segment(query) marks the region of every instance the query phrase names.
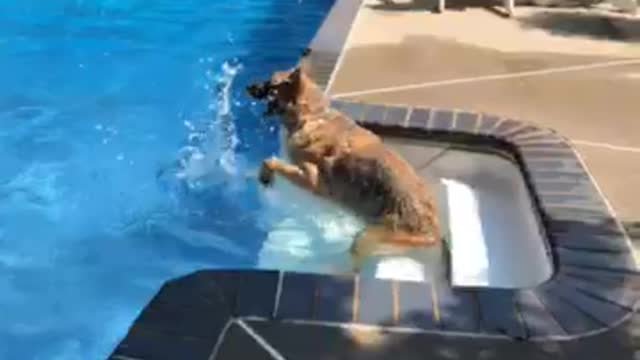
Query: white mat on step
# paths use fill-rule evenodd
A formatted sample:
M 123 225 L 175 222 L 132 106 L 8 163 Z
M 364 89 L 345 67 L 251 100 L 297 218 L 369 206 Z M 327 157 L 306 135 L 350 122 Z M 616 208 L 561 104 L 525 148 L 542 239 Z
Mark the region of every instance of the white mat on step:
M 270 231 L 259 254 L 258 267 L 262 268 L 304 272 L 338 274 L 351 272 L 351 264 L 349 249 L 353 240 L 364 227 L 364 223 L 351 214 L 324 199 L 320 199 L 292 185 L 282 178 L 277 177 L 272 187 L 263 192 L 264 203 L 271 216 Z M 415 251 L 402 256 L 388 256 L 369 259 L 362 269 L 364 275 L 378 278 L 411 281 L 424 281 L 432 278 L 433 274 L 439 274 L 444 270 L 441 247 L 432 249 Z

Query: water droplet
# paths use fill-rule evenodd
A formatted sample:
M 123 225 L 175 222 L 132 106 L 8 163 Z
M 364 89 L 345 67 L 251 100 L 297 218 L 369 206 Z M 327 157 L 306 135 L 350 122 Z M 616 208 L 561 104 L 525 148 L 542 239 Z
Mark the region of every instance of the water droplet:
M 122 161 L 124 159 L 124 155 L 122 154 L 118 154 L 116 158 L 118 161 Z

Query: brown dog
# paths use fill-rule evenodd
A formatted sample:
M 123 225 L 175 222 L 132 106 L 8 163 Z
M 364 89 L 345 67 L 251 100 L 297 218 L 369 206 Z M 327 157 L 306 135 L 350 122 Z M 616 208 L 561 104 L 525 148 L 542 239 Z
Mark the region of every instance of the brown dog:
M 280 174 L 293 183 L 319 196 L 328 198 L 349 209 L 365 219 L 369 225 L 354 242 L 351 249 L 355 270 L 359 270 L 367 256 L 400 253 L 410 249 L 436 245 L 441 241 L 439 225 L 434 201 L 425 182 L 415 172 L 411 165 L 385 146 L 377 135 L 359 126 L 345 115 L 331 108 L 324 92 L 308 77 L 302 66 L 293 70 L 275 73 L 270 81 L 250 86 L 247 90 L 252 97 L 269 101 L 267 114 L 279 115 L 287 133 L 287 150 L 293 164 L 286 163 L 276 158 L 264 160 L 259 175 L 260 182 L 266 186 L 272 183 L 275 173 Z

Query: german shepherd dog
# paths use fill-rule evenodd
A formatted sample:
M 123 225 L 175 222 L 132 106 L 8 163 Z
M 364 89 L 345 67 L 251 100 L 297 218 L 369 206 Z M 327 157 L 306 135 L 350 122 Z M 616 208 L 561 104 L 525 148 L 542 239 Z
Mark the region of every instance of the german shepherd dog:
M 318 196 L 330 199 L 364 219 L 368 225 L 356 238 L 350 248 L 354 271 L 358 272 L 368 256 L 399 254 L 409 250 L 434 246 L 441 242 L 440 228 L 434 199 L 426 183 L 405 160 L 384 145 L 380 137 L 358 125 L 344 114 L 330 107 L 328 99 L 306 72 L 304 60 L 301 65 L 291 70 L 275 72 L 270 80 L 250 86 L 246 89 L 252 98 L 268 101 L 266 115 L 278 115 L 286 131 L 286 147 L 292 163 L 287 163 L 277 158 L 264 159 L 259 174 L 259 180 L 265 187 L 273 183 L 275 174 L 279 174 L 294 184 Z

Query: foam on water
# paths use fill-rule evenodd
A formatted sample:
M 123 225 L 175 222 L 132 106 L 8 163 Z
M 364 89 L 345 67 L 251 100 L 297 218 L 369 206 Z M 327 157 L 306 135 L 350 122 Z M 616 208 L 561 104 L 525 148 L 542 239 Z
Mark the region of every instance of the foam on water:
M 364 223 L 359 219 L 348 212 L 323 199 L 311 195 L 280 177 L 276 177 L 273 187 L 263 192 L 265 208 L 265 219 L 268 223 L 269 232 L 259 255 L 258 266 L 262 268 L 328 273 L 345 272 L 350 271 L 349 249 L 355 236 L 364 228 Z

